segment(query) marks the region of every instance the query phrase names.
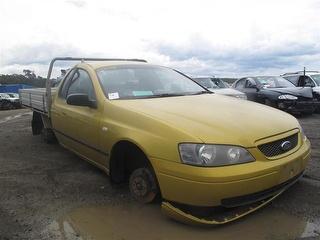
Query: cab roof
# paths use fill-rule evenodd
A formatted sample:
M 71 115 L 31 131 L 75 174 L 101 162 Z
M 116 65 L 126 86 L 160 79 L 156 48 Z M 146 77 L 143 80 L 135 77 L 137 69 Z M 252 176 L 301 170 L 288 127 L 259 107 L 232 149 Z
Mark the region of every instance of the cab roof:
M 112 66 L 127 65 L 144 65 L 148 64 L 148 63 L 140 61 L 93 61 L 95 62 L 91 61 L 86 62 L 88 61 L 80 63 L 76 66 L 82 66 L 80 65 L 84 64 L 88 65 L 94 69 L 98 69 L 100 68 Z

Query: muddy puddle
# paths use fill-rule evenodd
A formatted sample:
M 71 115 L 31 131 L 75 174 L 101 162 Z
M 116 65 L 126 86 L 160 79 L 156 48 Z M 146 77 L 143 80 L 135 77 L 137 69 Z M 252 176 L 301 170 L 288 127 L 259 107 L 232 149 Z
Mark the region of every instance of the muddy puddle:
M 230 239 L 246 240 L 251 239 L 277 239 L 281 240 L 313 237 L 320 237 L 320 225 L 318 224 L 307 222 L 297 217 L 289 215 L 283 211 L 275 209 L 269 206 L 235 222 L 221 226 L 206 228 L 184 225 L 169 219 L 162 214 L 158 205 L 140 205 L 132 203 L 124 206 L 122 205 L 98 207 L 87 207 L 77 209 L 71 212 L 58 222 L 55 222 L 53 227 L 59 234 L 60 238 L 68 240 L 73 239 L 117 240 L 146 239 L 172 240 L 181 239 L 187 240 L 196 239 L 208 240 L 223 239 L 225 240 Z

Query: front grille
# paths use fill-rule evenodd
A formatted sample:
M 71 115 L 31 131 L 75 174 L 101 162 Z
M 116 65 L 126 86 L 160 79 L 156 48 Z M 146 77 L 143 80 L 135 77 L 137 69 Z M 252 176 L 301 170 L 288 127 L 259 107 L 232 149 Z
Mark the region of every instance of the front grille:
M 297 146 L 298 140 L 298 133 L 297 133 L 288 137 L 278 140 L 264 144 L 258 146 L 258 149 L 267 157 L 273 157 L 282 154 L 291 150 Z M 291 144 L 291 146 L 285 149 L 281 146 L 285 141 L 289 141 Z

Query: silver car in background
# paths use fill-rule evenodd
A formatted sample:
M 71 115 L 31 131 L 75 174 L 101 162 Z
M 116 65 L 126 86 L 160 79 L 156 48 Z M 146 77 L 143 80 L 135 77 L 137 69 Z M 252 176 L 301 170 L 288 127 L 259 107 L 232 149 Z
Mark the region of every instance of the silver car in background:
M 246 94 L 234 89 L 230 88 L 230 86 L 224 81 L 219 78 L 218 78 L 211 76 L 193 76 L 192 79 L 202 86 L 206 88 L 212 92 L 219 94 L 246 100 L 247 98 Z

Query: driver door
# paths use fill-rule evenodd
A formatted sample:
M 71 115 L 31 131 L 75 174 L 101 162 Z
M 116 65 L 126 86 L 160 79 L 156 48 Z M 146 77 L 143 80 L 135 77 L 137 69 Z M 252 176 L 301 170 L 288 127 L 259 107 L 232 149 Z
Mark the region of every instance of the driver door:
M 89 74 L 85 69 L 77 68 L 72 71 L 72 76 L 66 78 L 58 95 L 52 106 L 52 121 L 54 129 L 62 144 L 74 151 L 85 158 L 100 164 L 105 164 L 106 160 L 105 154 L 100 149 L 100 145 L 101 113 L 98 108 L 70 105 L 65 101 L 70 94 L 87 94 L 90 100 L 97 101 L 96 97 L 96 93 Z
M 244 92 L 246 93 L 248 100 L 254 101 L 258 101 L 258 91 L 256 82 L 253 79 L 247 78 L 245 83 L 245 87 Z

